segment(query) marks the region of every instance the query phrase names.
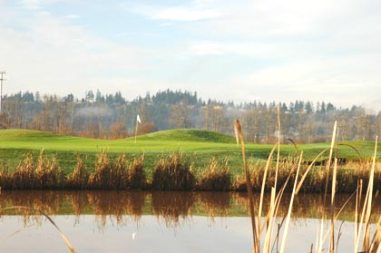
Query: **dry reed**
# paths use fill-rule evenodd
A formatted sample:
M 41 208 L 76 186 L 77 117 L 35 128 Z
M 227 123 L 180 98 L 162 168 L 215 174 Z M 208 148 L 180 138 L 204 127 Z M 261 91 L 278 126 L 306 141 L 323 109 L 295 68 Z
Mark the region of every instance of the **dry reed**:
M 133 159 L 133 160 L 128 167 L 128 176 L 127 174 L 128 180 L 128 187 L 131 189 L 144 189 L 147 187 L 146 178 L 144 170 L 144 155 L 141 156 Z
M 273 153 L 276 149 L 276 145 L 271 151 L 264 169 L 258 178 L 258 171 L 255 175 L 257 176 L 256 181 L 262 178 L 262 181 L 258 206 L 258 216 L 255 218 L 254 199 L 252 192 L 253 187 L 247 165 L 245 151 L 245 146 L 240 122 L 236 119 L 235 126 L 235 132 L 240 141 L 242 154 L 243 168 L 245 174 L 246 186 L 249 198 L 249 209 L 251 218 L 253 235 L 253 253 L 269 253 L 273 250 L 275 243 L 280 244 L 279 253 L 283 253 L 287 242 L 288 228 L 292 214 L 294 199 L 297 193 L 303 189 L 303 185 L 311 179 L 311 173 L 313 165 L 317 160 L 321 156 L 328 150 L 323 150 L 304 171 L 300 180 L 298 179 L 302 169 L 303 153 L 301 151 L 297 164 L 289 163 L 291 169 L 279 192 L 277 192 L 278 178 L 282 171 L 278 156 L 275 165 L 275 177 L 272 184 L 268 177 Z M 378 220 L 375 231 L 371 237 L 371 215 L 375 176 L 377 151 L 377 137 L 375 143 L 374 154 L 368 176 L 368 185 L 360 216 L 357 211 L 360 210 L 362 191 L 362 179 L 357 180 L 357 190 L 336 212 L 336 197 L 340 184 L 344 184 L 342 178 L 339 177 L 341 172 L 338 167 L 338 159 L 334 153 L 336 142 L 337 123 L 335 121 L 331 145 L 329 152 L 329 158 L 324 172 L 319 181 L 321 186 L 322 178 L 325 182 L 324 187 L 319 187 L 324 193 L 324 206 L 327 205 L 327 195 L 331 195 L 329 204 L 330 210 L 330 215 L 325 213 L 326 208 L 322 208 L 321 223 L 314 250 L 313 245 L 310 252 L 323 253 L 325 242 L 329 237 L 328 244 L 330 253 L 338 252 L 338 246 L 341 233 L 341 225 L 339 229 L 337 239 L 335 242 L 335 235 L 336 231 L 335 224 L 341 212 L 352 197 L 356 195 L 355 230 L 354 243 L 354 253 L 358 252 L 360 241 L 362 241 L 362 252 L 373 253 L 381 253 L 381 216 Z M 277 227 L 278 233 L 275 239 L 272 238 L 272 232 L 276 225 L 274 221 L 279 209 L 279 205 L 289 181 L 293 178 L 294 181 L 290 198 L 288 210 L 281 223 Z M 265 217 L 265 222 L 261 223 L 264 195 L 266 184 L 270 183 L 266 188 L 271 188 L 271 196 L 268 211 Z M 330 226 L 326 232 L 324 228 L 324 222 L 329 215 Z M 264 239 L 264 246 L 262 252 L 260 243 L 263 231 L 266 231 Z M 279 232 L 282 225 L 284 228 L 281 235 Z M 278 141 L 278 153 L 279 154 L 280 141 Z
M 68 187 L 72 189 L 83 189 L 87 188 L 87 186 L 89 178 L 89 173 L 85 166 L 84 162 L 80 156 L 77 156 L 77 160 L 76 165 L 73 171 L 69 176 L 67 182 Z
M 230 172 L 229 171 L 228 160 L 225 159 L 222 163 L 218 162 L 216 158 L 212 158 L 203 173 L 197 185 L 197 189 L 207 191 L 226 191 L 231 190 L 232 185 L 231 182 L 232 181 Z
M 189 163 L 185 159 L 184 155 L 180 153 L 174 153 L 166 157 L 161 158 L 157 163 L 154 170 L 152 181 L 152 189 L 157 190 L 169 191 L 174 190 L 193 190 L 196 184 L 196 178 L 192 172 Z

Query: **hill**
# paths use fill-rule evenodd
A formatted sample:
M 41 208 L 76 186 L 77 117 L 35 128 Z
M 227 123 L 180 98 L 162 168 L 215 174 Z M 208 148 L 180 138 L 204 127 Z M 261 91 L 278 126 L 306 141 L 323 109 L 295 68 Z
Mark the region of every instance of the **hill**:
M 228 143 L 235 143 L 235 139 L 231 136 L 230 136 L 216 132 L 209 131 L 196 129 L 172 129 L 170 130 L 165 130 L 147 134 L 139 137 L 139 140 L 155 140 L 178 141 L 202 142 Z
M 87 138 L 65 135 L 61 135 L 49 132 L 43 131 L 23 129 L 2 129 L 0 132 L 0 141 L 7 142 L 32 142 L 35 144 L 48 141 L 53 142 L 66 142 L 79 141 L 82 143 L 86 143 L 90 142 L 108 144 L 119 143 L 124 141 L 129 142 L 134 141 L 135 137 L 130 137 L 126 139 L 108 140 Z M 159 141 L 190 142 L 202 142 L 225 143 L 235 143 L 235 139 L 231 136 L 230 136 L 216 132 L 196 129 L 173 129 L 167 130 L 160 131 L 138 136 L 136 140 L 143 141 Z

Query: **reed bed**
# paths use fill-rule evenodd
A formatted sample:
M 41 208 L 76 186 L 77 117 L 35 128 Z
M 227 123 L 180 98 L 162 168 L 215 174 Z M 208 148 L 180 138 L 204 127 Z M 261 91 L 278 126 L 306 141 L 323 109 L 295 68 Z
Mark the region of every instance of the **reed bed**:
M 161 158 L 157 163 L 154 170 L 152 181 L 152 189 L 157 190 L 169 191 L 172 190 L 174 191 L 179 190 L 194 190 L 196 183 L 196 179 L 194 173 L 192 172 L 190 164 L 184 159 L 184 155 L 180 153 L 175 153 L 169 156 Z
M 12 174 L 8 174 L 7 176 L 8 182 L 3 182 L 4 180 L 1 182 L 5 185 L 1 187 L 5 189 L 6 186 L 13 188 L 11 189 L 30 189 L 35 187 L 36 185 L 36 178 L 35 169 L 36 169 L 34 160 L 32 155 L 28 153 L 25 157 L 18 165 L 15 172 Z
M 86 164 L 81 156 L 77 156 L 77 161 L 72 173 L 65 175 L 60 168 L 60 165 L 55 157 L 48 157 L 42 150 L 38 157 L 33 157 L 32 153 L 27 153 L 22 161 L 21 161 L 13 172 L 9 172 L 8 168 L 3 168 L 0 172 L 0 189 L 5 190 L 61 190 L 65 189 L 74 190 L 115 190 L 138 189 L 145 189 L 147 185 L 144 167 L 144 156 L 137 157 L 128 160 L 126 155 L 122 154 L 112 160 L 106 151 L 98 154 L 94 170 L 91 174 L 89 168 L 84 167 Z
M 57 187 L 59 187 L 63 185 L 64 179 L 64 175 L 55 157 L 54 157 L 50 159 L 45 155 L 43 151 L 41 151 L 37 161 L 35 173 L 36 187 L 40 189 L 57 189 Z
M 146 176 L 144 170 L 144 155 L 141 156 L 133 159 L 133 161 L 129 164 L 127 176 L 128 183 L 128 187 L 131 189 L 137 189 L 141 190 L 147 188 L 147 183 Z
M 87 186 L 90 174 L 86 168 L 82 158 L 79 156 L 77 156 L 77 160 L 76 165 L 72 173 L 68 176 L 67 181 L 67 185 L 69 188 L 79 190 L 87 188 Z
M 208 191 L 236 191 L 241 192 L 246 191 L 247 186 L 245 174 L 233 176 L 230 171 L 231 167 L 227 159 L 218 160 L 213 157 L 206 166 L 194 171 L 190 162 L 192 157 L 178 152 L 173 154 L 163 155 L 158 159 L 150 177 L 145 174 L 150 169 L 145 167 L 143 155 L 136 157 L 128 157 L 124 154 L 115 157 L 103 151 L 99 153 L 93 167 L 86 166 L 86 157 L 78 155 L 76 163 L 70 174 L 64 174 L 57 159 L 53 156 L 47 156 L 43 150 L 36 157 L 28 152 L 13 171 L 3 165 L 0 169 L 0 186 L 2 190 L 123 190 Z M 270 193 L 275 184 L 282 186 L 287 181 L 295 181 L 295 173 L 291 173 L 298 162 L 299 157 L 291 157 L 277 161 L 277 147 L 275 147 L 271 155 L 267 161 L 259 161 L 247 164 L 247 171 L 253 192 L 261 192 L 263 186 L 265 192 Z M 326 167 L 327 163 L 316 165 L 314 161 L 307 162 L 302 159 L 300 166 L 300 176 L 296 191 L 303 193 L 324 193 L 327 184 L 332 185 L 332 178 L 327 176 Z M 343 165 L 337 165 L 336 184 L 336 190 L 340 193 L 351 193 L 356 190 L 358 181 L 368 182 L 370 176 L 369 171 L 372 161 L 362 161 L 357 163 L 353 162 Z M 376 166 L 373 178 L 374 182 L 374 191 L 381 191 L 381 168 Z M 284 192 L 292 193 L 292 184 L 286 184 Z M 324 150 L 318 158 L 325 154 L 327 155 L 329 150 Z M 266 178 L 265 184 L 261 181 Z
M 227 161 L 226 159 L 222 162 L 218 162 L 217 158 L 212 158 L 209 163 L 207 167 L 204 171 L 197 185 L 197 190 L 210 191 L 227 191 L 232 190 L 232 177 L 229 171 L 228 159 Z
M 284 253 L 286 248 L 289 225 L 293 211 L 295 198 L 306 182 L 311 182 L 312 178 L 308 178 L 314 164 L 318 160 L 317 156 L 308 167 L 303 169 L 303 151 L 299 152 L 299 158 L 288 166 L 289 170 L 287 178 L 282 183 L 278 178 L 282 171 L 279 158 L 280 146 L 280 140 L 273 148 L 268 158 L 266 165 L 259 176 L 253 178 L 248 169 L 245 152 L 244 134 L 238 119 L 234 125 L 237 141 L 241 146 L 243 165 L 243 171 L 245 175 L 246 189 L 249 197 L 248 204 L 251 218 L 252 230 L 253 253 L 269 253 L 274 251 L 275 244 L 277 253 Z M 375 179 L 378 138 L 376 137 L 373 157 L 369 167 L 361 166 L 360 175 L 367 178 L 367 186 L 363 200 L 363 179 L 356 178 L 356 188 L 346 202 L 341 206 L 336 205 L 336 195 L 338 191 L 338 186 L 352 187 L 354 182 L 348 186 L 346 182 L 339 184 L 339 159 L 335 156 L 334 151 L 336 146 L 337 122 L 334 123 L 331 145 L 328 159 L 323 170 L 319 173 L 319 189 L 323 191 L 324 208 L 320 212 L 321 221 L 316 242 L 311 245 L 310 252 L 320 253 L 325 252 L 334 253 L 339 251 L 339 246 L 341 227 L 335 227 L 340 214 L 352 197 L 356 195 L 356 202 L 353 252 L 381 253 L 381 216 L 378 214 L 374 232 L 371 232 L 371 220 L 375 187 Z M 289 204 L 287 213 L 283 215 L 281 223 L 277 222 L 279 207 L 286 189 L 290 190 L 291 194 L 288 200 Z M 273 180 L 269 180 L 271 161 L 275 150 L 277 150 L 277 158 Z M 264 211 L 264 193 L 269 188 L 271 193 L 270 201 L 267 208 L 267 212 Z M 253 197 L 252 189 L 261 185 L 259 199 Z M 278 130 L 280 133 L 280 123 L 278 123 Z M 264 215 L 265 221 L 261 220 Z M 328 223 L 328 228 L 324 226 Z M 274 231 L 278 231 L 275 236 Z M 318 155 L 322 155 L 325 151 Z
M 88 183 L 89 187 L 93 189 L 102 189 L 111 190 L 116 188 L 118 184 L 114 184 L 120 180 L 116 177 L 116 170 L 112 165 L 107 152 L 103 151 L 97 155 L 97 157 L 95 167 L 95 172 L 90 175 Z

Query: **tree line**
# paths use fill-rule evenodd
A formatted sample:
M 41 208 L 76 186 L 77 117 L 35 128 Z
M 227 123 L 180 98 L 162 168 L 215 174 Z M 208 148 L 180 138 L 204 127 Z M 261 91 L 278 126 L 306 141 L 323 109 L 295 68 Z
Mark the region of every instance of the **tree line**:
M 278 134 L 278 114 L 281 122 L 281 136 L 284 143 L 288 138 L 300 142 L 319 142 L 328 141 L 331 135 L 333 123 L 337 119 L 339 127 L 339 139 L 344 140 L 351 140 L 358 139 L 362 140 L 373 139 L 375 135 L 381 135 L 381 112 L 370 114 L 363 107 L 354 105 L 350 108 L 342 108 L 326 102 L 313 103 L 309 101 L 297 101 L 289 103 L 280 103 L 276 102 L 266 103 L 258 101 L 236 104 L 232 102 L 223 102 L 211 99 L 205 100 L 199 98 L 196 92 L 165 90 L 152 95 L 148 93 L 129 101 L 119 92 L 112 94 L 104 94 L 99 91 L 88 91 L 83 98 L 77 98 L 72 93 L 65 96 L 49 95 L 43 95 L 29 91 L 3 96 L 3 111 L 0 116 L 0 128 L 18 128 L 33 129 L 97 138 L 121 138 L 134 135 L 137 113 L 142 120 L 138 128 L 138 135 L 154 131 L 175 128 L 200 128 L 229 134 L 233 134 L 232 123 L 234 119 L 239 118 L 245 131 L 246 139 L 256 143 L 271 143 L 276 141 Z

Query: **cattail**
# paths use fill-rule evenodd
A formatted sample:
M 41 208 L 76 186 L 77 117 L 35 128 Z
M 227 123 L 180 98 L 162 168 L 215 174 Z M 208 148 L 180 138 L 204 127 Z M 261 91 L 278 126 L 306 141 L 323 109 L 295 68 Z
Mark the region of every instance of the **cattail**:
M 241 143 L 240 142 L 240 138 L 242 134 L 242 131 L 240 123 L 238 119 L 236 119 L 234 123 L 234 131 L 237 144 Z

